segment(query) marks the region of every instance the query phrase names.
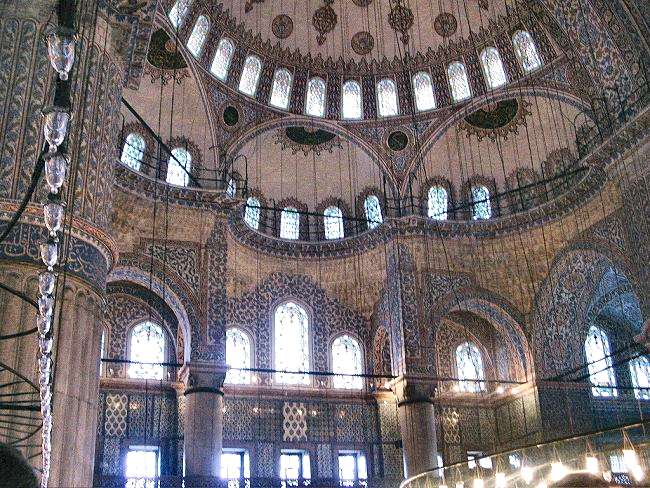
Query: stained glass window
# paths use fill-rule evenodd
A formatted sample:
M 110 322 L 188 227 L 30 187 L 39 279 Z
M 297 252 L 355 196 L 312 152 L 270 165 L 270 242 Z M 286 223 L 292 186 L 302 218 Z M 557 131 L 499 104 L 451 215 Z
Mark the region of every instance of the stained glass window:
M 142 363 L 159 363 L 157 364 L 131 364 L 129 367 L 129 377 L 133 378 L 148 379 L 155 379 L 159 380 L 163 379 L 163 367 L 160 363 L 165 362 L 165 343 L 163 329 L 158 325 L 148 321 L 137 325 L 131 330 L 130 337 L 130 360 Z
M 513 36 L 513 46 L 517 57 L 525 73 L 531 72 L 541 67 L 542 63 L 533 39 L 529 32 L 525 31 L 517 31 Z
M 187 48 L 194 57 L 198 58 L 201 54 L 210 25 L 208 18 L 202 15 L 197 19 L 187 43 Z
M 192 2 L 192 0 L 176 0 L 168 16 L 172 25 L 175 29 L 179 29 L 181 26 L 188 12 Z
M 446 190 L 443 186 L 437 185 L 431 187 L 428 192 L 427 207 L 427 213 L 428 217 L 437 220 L 447 220 L 448 204 L 448 195 Z
M 280 232 L 280 238 L 289 239 L 295 240 L 299 239 L 299 230 L 300 216 L 296 208 L 292 207 L 285 207 L 281 213 Z
M 307 85 L 307 91 L 305 105 L 305 113 L 312 116 L 323 117 L 325 114 L 325 107 L 326 85 L 325 81 L 320 78 L 311 78 Z
M 260 203 L 258 199 L 254 197 L 249 197 L 247 200 L 244 218 L 245 222 L 253 229 L 259 229 L 260 211 Z
M 451 89 L 452 100 L 455 102 L 459 102 L 467 99 L 471 97 L 471 92 L 467 75 L 466 69 L 464 64 L 460 62 L 453 62 L 448 67 L 447 71 L 449 82 Z
M 650 361 L 647 356 L 641 356 L 631 361 L 629 365 L 633 389 L 635 388 L 634 392 L 635 398 L 645 400 L 650 400 Z
M 471 196 L 472 220 L 483 220 L 491 218 L 491 211 L 490 194 L 488 188 L 482 185 L 480 186 L 473 186 L 471 189 Z
M 362 104 L 362 98 L 361 87 L 359 83 L 350 79 L 344 83 L 342 87 L 342 119 L 360 119 L 363 117 Z
M 418 72 L 413 77 L 413 86 L 415 97 L 415 102 L 417 111 L 424 111 L 436 108 L 436 102 L 433 87 L 432 79 L 428 72 Z
M 347 389 L 361 389 L 363 386 L 363 378 L 357 376 L 342 376 L 344 375 L 358 375 L 363 373 L 361 350 L 359 343 L 353 338 L 348 335 L 342 335 L 334 340 L 332 347 L 332 372 L 343 375 L 341 376 L 334 376 L 333 381 L 334 388 Z
M 364 202 L 364 209 L 368 227 L 369 229 L 373 229 L 379 226 L 383 222 L 383 218 L 380 203 L 378 197 L 375 195 L 368 195 Z
M 482 358 L 479 350 L 477 346 L 471 342 L 464 342 L 457 347 L 456 352 L 456 363 L 459 382 L 458 386 L 460 391 L 465 392 L 477 393 L 485 390 L 485 378 Z
M 588 365 L 589 378 L 592 385 L 592 395 L 598 397 L 617 397 L 616 381 L 610 353 L 610 347 L 608 338 L 605 332 L 601 329 L 594 326 L 590 326 L 585 343 L 585 352 Z
M 489 88 L 497 88 L 506 84 L 507 80 L 502 61 L 499 53 L 497 49 L 493 47 L 487 47 L 481 53 L 480 57 L 486 81 Z
M 380 80 L 377 84 L 378 114 L 382 117 L 395 116 L 399 114 L 398 104 L 397 87 L 395 83 L 392 79 L 387 78 Z
M 237 190 L 237 186 L 235 181 L 232 177 L 230 180 L 229 178 L 228 184 L 226 190 L 226 195 L 231 198 L 235 198 Z
M 212 74 L 222 81 L 226 81 L 230 64 L 234 51 L 234 44 L 228 38 L 222 38 L 219 42 L 217 49 L 210 68 Z
M 245 59 L 239 84 L 239 91 L 249 96 L 254 96 L 261 71 L 262 64 L 259 58 L 251 55 Z
M 325 208 L 324 215 L 324 224 L 325 238 L 329 240 L 334 239 L 339 239 L 344 237 L 343 217 L 340 208 L 333 206 Z
M 226 330 L 226 362 L 228 367 L 235 368 L 251 368 L 251 343 L 247 334 L 241 330 L 233 327 Z M 225 382 L 233 384 L 249 384 L 251 379 L 250 371 L 244 371 L 235 369 L 227 371 Z
M 189 174 L 191 170 L 191 155 L 186 149 L 179 147 L 171 150 L 171 155 L 168 162 L 167 175 L 166 179 L 167 183 L 182 186 L 187 186 L 189 181 Z
M 292 81 L 292 74 L 286 69 L 282 68 L 275 71 L 272 86 L 270 101 L 270 105 L 283 109 L 287 109 L 289 104 Z
M 139 171 L 144 154 L 146 145 L 144 138 L 138 134 L 134 133 L 129 133 L 124 144 L 121 159 L 121 163 L 136 171 Z
M 277 307 L 274 316 L 274 343 L 275 369 L 281 371 L 309 371 L 309 318 L 304 308 L 294 302 L 290 301 Z M 287 384 L 309 384 L 309 376 L 305 374 L 275 372 L 276 383 Z

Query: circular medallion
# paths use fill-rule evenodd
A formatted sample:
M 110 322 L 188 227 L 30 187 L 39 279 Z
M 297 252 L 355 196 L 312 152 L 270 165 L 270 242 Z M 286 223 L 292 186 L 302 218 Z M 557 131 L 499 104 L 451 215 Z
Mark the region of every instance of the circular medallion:
M 457 21 L 454 15 L 450 13 L 443 12 L 436 17 L 434 21 L 434 28 L 437 34 L 443 37 L 448 37 L 452 35 L 456 32 L 457 28 Z
M 354 4 L 360 7 L 365 7 L 369 6 L 372 2 L 372 0 L 352 0 Z
M 400 130 L 391 132 L 387 139 L 387 144 L 389 148 L 393 151 L 398 152 L 404 150 L 408 145 L 409 140 L 408 135 L 404 132 Z
M 325 42 L 327 33 L 331 32 L 337 24 L 338 19 L 335 11 L 331 6 L 334 0 L 325 0 L 325 4 L 314 12 L 312 19 L 312 24 L 319 33 L 317 37 L 317 42 L 320 46 Z
M 293 22 L 290 16 L 284 14 L 280 14 L 275 17 L 272 22 L 272 31 L 275 36 L 280 39 L 284 39 L 290 36 L 293 30 Z
M 223 113 L 223 120 L 227 127 L 235 127 L 239 122 L 240 117 L 239 112 L 234 106 L 229 105 L 224 108 Z
M 391 9 L 388 18 L 390 27 L 401 34 L 400 39 L 406 45 L 409 41 L 410 37 L 408 33 L 414 22 L 414 16 L 412 11 L 409 7 L 402 5 L 400 0 L 397 0 Z
M 353 36 L 351 40 L 351 44 L 352 48 L 356 54 L 363 55 L 369 54 L 372 50 L 374 46 L 374 38 L 368 31 L 362 31 L 357 33 Z

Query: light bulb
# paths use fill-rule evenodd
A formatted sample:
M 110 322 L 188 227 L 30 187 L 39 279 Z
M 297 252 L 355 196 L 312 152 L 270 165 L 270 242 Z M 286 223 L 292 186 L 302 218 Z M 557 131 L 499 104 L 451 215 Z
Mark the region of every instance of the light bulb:
M 63 206 L 55 199 L 51 199 L 44 206 L 44 218 L 46 226 L 50 232 L 50 235 L 55 236 L 57 232 L 61 231 L 63 221 L 64 211 Z
M 49 376 L 49 374 L 51 370 L 51 363 L 52 365 L 51 356 L 49 355 L 41 355 L 38 360 L 39 366 L 39 370 L 41 374 Z
M 57 195 L 65 180 L 66 172 L 69 162 L 69 157 L 57 152 L 53 154 L 49 152 L 49 156 L 45 159 L 45 178 L 50 192 Z
M 637 465 L 633 467 L 632 466 L 631 471 L 632 477 L 638 482 L 644 479 L 644 472 L 641 466 Z
M 537 488 L 547 488 L 547 484 L 543 481 L 539 483 L 536 487 Z
M 495 474 L 495 488 L 506 488 L 507 484 L 506 477 L 505 473 L 500 473 L 500 472 Z
M 588 472 L 592 474 L 597 475 L 599 471 L 599 464 L 598 459 L 594 456 L 587 456 L 586 459 L 585 467 Z
M 51 401 L 51 392 L 50 385 L 47 385 L 47 386 L 40 388 L 39 395 L 40 393 L 41 402 L 44 403 L 50 403 Z
M 533 468 L 526 466 L 522 466 L 521 471 L 521 476 L 524 481 L 529 485 L 533 478 L 534 472 Z
M 69 72 L 74 62 L 75 52 L 75 39 L 72 31 L 61 29 L 50 33 L 47 37 L 48 49 L 48 57 L 54 70 L 59 74 L 59 78 L 64 81 L 68 79 Z
M 484 482 L 482 479 L 478 478 L 477 478 L 473 480 L 473 488 L 484 488 Z
M 50 331 L 51 325 L 51 317 L 38 315 L 36 318 L 36 324 L 38 331 L 40 335 L 45 335 Z
M 501 385 L 496 388 L 496 393 L 501 394 L 503 394 L 505 392 L 505 388 Z
M 567 475 L 567 470 L 565 466 L 560 462 L 555 462 L 551 464 L 551 472 L 550 476 L 553 481 L 559 481 Z
M 50 272 L 58 260 L 58 246 L 57 242 L 50 238 L 47 242 L 40 244 L 40 252 L 43 263 L 47 266 Z
M 39 314 L 44 317 L 52 317 L 54 301 L 52 297 L 47 295 L 42 295 L 44 296 L 40 296 L 38 300 Z
M 455 488 L 464 488 L 464 483 L 461 481 L 457 482 L 456 481 Z
M 623 454 L 624 462 L 627 468 L 631 470 L 633 467 L 638 466 L 638 458 L 636 453 L 634 449 L 625 449 L 624 451 L 623 449 Z
M 70 115 L 66 109 L 61 107 L 52 106 L 43 110 L 45 121 L 43 129 L 44 131 L 44 135 L 49 145 L 49 152 L 54 153 L 64 140 L 67 134 Z
M 50 354 L 52 350 L 53 342 L 53 341 L 52 337 L 44 337 L 39 335 L 39 348 L 41 352 L 41 354 Z
M 39 291 L 41 295 L 52 295 L 54 291 L 56 276 L 52 273 L 48 271 L 44 271 L 39 274 Z

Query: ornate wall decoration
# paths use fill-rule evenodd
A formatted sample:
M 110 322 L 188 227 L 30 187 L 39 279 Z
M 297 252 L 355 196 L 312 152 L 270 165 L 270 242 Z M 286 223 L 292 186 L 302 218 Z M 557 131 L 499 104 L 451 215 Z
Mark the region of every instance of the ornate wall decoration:
M 158 29 L 152 35 L 147 56 L 147 63 L 144 67 L 145 74 L 149 75 L 152 83 L 160 82 L 165 85 L 171 80 L 175 80 L 176 83 L 180 84 L 184 78 L 190 77 L 187 69 L 187 65 L 175 41 L 166 33 L 164 29 Z
M 369 6 L 372 2 L 372 0 L 352 0 L 354 4 L 360 7 L 365 7 Z
M 272 31 L 275 36 L 280 39 L 285 39 L 291 35 L 293 31 L 293 21 L 290 16 L 284 14 L 280 14 L 275 17 L 272 22 Z
M 334 0 L 324 0 L 325 5 L 322 6 L 315 11 L 312 20 L 313 25 L 319 33 L 316 39 L 319 45 L 322 45 L 326 40 L 326 35 L 334 29 L 338 21 L 337 15 L 331 5 L 334 3 Z
M 253 9 L 255 4 L 260 4 L 264 2 L 266 0 L 246 0 L 245 6 L 244 11 L 245 9 L 245 13 L 249 13 Z
M 434 28 L 437 34 L 445 38 L 453 35 L 457 30 L 458 23 L 454 15 L 450 13 L 443 12 L 436 17 L 434 21 Z
M 282 428 L 283 434 L 283 441 L 288 442 L 307 441 L 307 424 L 306 420 L 307 410 L 305 403 L 295 402 L 285 402 L 282 409 L 283 417 L 283 424 Z
M 301 151 L 305 156 L 312 152 L 319 156 L 323 151 L 332 152 L 334 148 L 342 148 L 340 138 L 334 134 L 322 129 L 314 129 L 306 127 L 294 126 L 285 128 L 279 128 L 276 132 L 275 143 L 280 145 L 284 149 L 290 149 L 294 155 Z
M 410 37 L 408 33 L 414 22 L 414 16 L 412 10 L 408 7 L 402 4 L 402 0 L 396 0 L 392 7 L 388 17 L 390 27 L 394 30 L 401 34 L 400 39 L 406 45 L 409 41 Z
M 361 31 L 356 33 L 351 40 L 351 45 L 354 52 L 360 55 L 365 55 L 370 53 L 374 47 L 374 38 L 369 32 L 365 31 Z
M 519 126 L 526 126 L 526 117 L 532 113 L 528 109 L 530 103 L 525 100 L 508 99 L 489 104 L 473 112 L 465 117 L 459 124 L 460 128 L 467 132 L 467 138 L 474 134 L 480 141 L 487 137 L 494 142 L 498 138 L 507 139 L 509 133 L 518 134 Z

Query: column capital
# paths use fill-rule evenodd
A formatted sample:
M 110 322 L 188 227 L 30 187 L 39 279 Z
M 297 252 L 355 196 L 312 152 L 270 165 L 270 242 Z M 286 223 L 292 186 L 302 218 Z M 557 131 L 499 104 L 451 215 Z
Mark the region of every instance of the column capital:
M 392 390 L 396 397 L 399 405 L 422 402 L 433 403 L 433 398 L 436 392 L 437 384 L 435 381 L 427 380 L 412 376 L 400 375 L 389 382 L 388 387 Z
M 184 364 L 179 373 L 179 377 L 185 385 L 184 395 L 200 392 L 213 393 L 223 395 L 221 388 L 224 382 L 227 368 L 223 366 L 216 366 L 213 362 L 194 361 Z

